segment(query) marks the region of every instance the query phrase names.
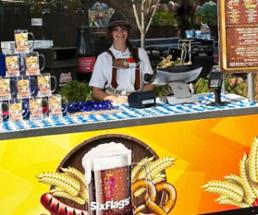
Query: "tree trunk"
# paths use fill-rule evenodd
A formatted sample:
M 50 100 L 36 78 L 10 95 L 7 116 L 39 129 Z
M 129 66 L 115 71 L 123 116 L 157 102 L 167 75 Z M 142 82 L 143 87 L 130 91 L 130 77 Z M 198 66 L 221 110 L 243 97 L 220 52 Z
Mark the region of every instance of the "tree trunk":
M 145 7 L 144 9 L 145 4 L 145 0 L 142 0 L 141 5 L 141 30 L 140 28 L 141 36 L 141 48 L 144 48 L 145 46 L 145 13 L 144 15 Z
M 145 32 L 143 31 L 141 31 L 141 39 L 140 37 L 141 44 L 141 48 L 144 48 L 145 46 Z
M 255 90 L 255 100 L 258 101 L 258 74 L 256 71 L 254 74 L 254 78 L 255 82 L 254 80 Z
M 146 0 L 142 0 L 140 1 L 140 5 L 137 6 L 141 7 L 139 9 L 139 14 L 138 14 L 135 0 L 131 0 L 134 14 L 138 29 L 139 29 L 140 33 L 140 42 L 141 48 L 144 48 L 145 46 L 145 40 L 146 34 L 151 24 L 153 17 L 155 14 L 160 0 L 156 0 L 156 2 L 157 3 L 153 4 L 152 0 L 148 0 L 149 2 L 148 1 L 146 5 Z M 149 17 L 146 15 L 150 15 L 148 22 L 146 24 L 145 21 L 146 17 Z M 151 11 L 151 8 L 153 5 L 154 7 L 153 11 Z

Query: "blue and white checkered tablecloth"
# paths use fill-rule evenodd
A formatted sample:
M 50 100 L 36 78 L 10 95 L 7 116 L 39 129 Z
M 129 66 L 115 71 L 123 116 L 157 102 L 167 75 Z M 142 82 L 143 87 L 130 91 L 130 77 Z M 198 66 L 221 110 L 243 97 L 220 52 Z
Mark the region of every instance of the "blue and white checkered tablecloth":
M 127 105 L 117 105 L 115 110 L 108 111 L 102 112 L 96 112 L 89 114 L 78 115 L 59 117 L 47 117 L 42 119 L 36 120 L 26 120 L 22 121 L 14 122 L 9 121 L 0 123 L 0 133 L 14 132 L 18 131 L 27 130 L 58 127 L 76 125 L 81 125 L 113 121 L 144 118 L 149 118 L 162 116 L 166 116 L 181 115 L 216 111 L 231 110 L 248 108 L 252 108 L 258 107 L 258 104 L 253 102 L 253 103 L 248 102 L 248 100 L 233 94 L 223 95 L 221 100 L 230 102 L 224 106 L 208 106 L 207 104 L 214 100 L 213 94 L 207 94 L 205 95 L 200 95 L 198 103 L 194 104 L 182 104 L 174 105 L 170 104 L 158 103 L 155 107 L 140 109 L 131 108 Z

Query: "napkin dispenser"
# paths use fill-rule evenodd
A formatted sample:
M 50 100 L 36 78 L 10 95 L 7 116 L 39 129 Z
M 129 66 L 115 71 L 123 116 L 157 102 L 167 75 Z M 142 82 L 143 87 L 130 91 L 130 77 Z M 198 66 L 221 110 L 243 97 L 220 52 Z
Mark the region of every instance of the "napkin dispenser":
M 135 92 L 131 93 L 128 97 L 128 102 L 130 107 L 137 108 L 145 108 L 153 106 L 156 104 L 156 96 L 154 92 L 155 91 L 143 91 L 141 92 Z

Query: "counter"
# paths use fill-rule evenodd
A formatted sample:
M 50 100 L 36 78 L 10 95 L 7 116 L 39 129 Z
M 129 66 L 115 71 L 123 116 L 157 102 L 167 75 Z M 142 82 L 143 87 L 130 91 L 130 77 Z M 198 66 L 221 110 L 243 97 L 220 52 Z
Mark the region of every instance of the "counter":
M 191 120 L 204 119 L 221 117 L 234 116 L 253 114 L 258 114 L 258 105 L 255 103 L 250 103 L 245 99 L 236 95 L 223 95 L 222 100 L 230 102 L 228 105 L 218 107 L 205 105 L 214 100 L 213 95 L 211 94 L 204 95 L 199 96 L 200 103 L 196 104 L 191 104 L 171 105 L 162 103 L 158 103 L 155 107 L 144 109 L 138 109 L 130 108 L 126 105 L 116 106 L 115 110 L 103 112 L 97 112 L 80 116 L 70 116 L 50 118 L 46 118 L 36 121 L 35 120 L 31 121 L 29 120 L 21 122 L 5 122 L 0 125 L 0 140 L 14 139 L 15 138 L 39 136 L 57 134 L 62 134 L 86 131 L 93 131 L 105 129 L 154 124 L 170 122 L 186 121 Z
M 222 100 L 231 102 L 224 106 L 216 107 L 207 105 L 213 98 L 212 94 L 200 95 L 200 104 L 186 104 L 178 105 L 158 104 L 154 107 L 145 109 L 133 109 L 125 105 L 117 106 L 115 110 L 85 114 L 81 116 L 68 116 L 60 118 L 47 118 L 36 121 L 26 121 L 18 123 L 7 122 L 0 124 L 0 171 L 2 178 L 0 199 L 2 207 L 2 213 L 6 215 L 13 214 L 17 215 L 24 214 L 32 215 L 39 214 L 49 214 L 50 209 L 46 210 L 40 202 L 43 195 L 53 189 L 50 185 L 39 182 L 39 178 L 47 172 L 64 174 L 63 168 L 74 167 L 84 175 L 84 169 L 82 165 L 82 157 L 92 149 L 100 145 L 111 142 L 120 143 L 132 151 L 132 161 L 134 165 L 146 157 L 162 162 L 171 159 L 171 163 L 162 170 L 161 176 L 165 182 L 170 184 L 176 191 L 174 204 L 167 213 L 179 215 L 210 213 L 225 211 L 239 210 L 240 205 L 245 201 L 241 193 L 238 205 L 226 204 L 220 204 L 214 200 L 220 196 L 204 189 L 205 185 L 215 180 L 221 182 L 225 180 L 224 176 L 233 174 L 240 175 L 239 164 L 245 153 L 249 155 L 254 147 L 258 129 L 256 123 L 258 119 L 258 105 L 235 95 L 223 95 Z M 79 214 L 86 214 L 87 205 L 80 205 L 64 198 L 54 197 L 59 201 L 59 205 L 84 211 Z M 241 209 L 241 214 L 250 213 L 251 206 L 255 205 L 256 197 L 251 201 L 248 209 Z M 162 197 L 157 197 L 156 203 L 162 209 Z M 166 190 L 158 191 L 161 196 L 167 195 Z M 62 214 L 61 211 L 57 212 L 51 214 Z M 254 206 L 251 211 L 257 212 Z M 46 207 L 52 207 L 52 203 Z

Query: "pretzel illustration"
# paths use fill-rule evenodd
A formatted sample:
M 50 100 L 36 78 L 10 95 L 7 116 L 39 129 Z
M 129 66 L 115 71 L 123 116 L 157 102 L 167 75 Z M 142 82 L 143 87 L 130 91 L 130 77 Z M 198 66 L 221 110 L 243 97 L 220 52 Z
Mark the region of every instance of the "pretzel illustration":
M 144 188 L 146 189 L 145 198 L 144 196 L 145 202 L 145 204 L 143 204 L 135 208 L 134 214 L 139 215 L 143 215 L 147 214 L 143 212 L 147 208 L 149 212 L 159 215 L 167 215 L 173 208 L 176 202 L 176 195 L 177 197 L 176 191 L 173 185 L 170 184 L 165 182 L 161 182 L 155 185 L 155 186 L 149 181 L 142 179 L 141 179 L 132 184 L 132 191 L 133 195 L 139 188 Z M 167 193 L 168 197 L 166 203 L 162 206 L 156 203 L 156 195 L 158 192 L 162 192 L 164 191 Z
M 168 195 L 168 199 L 164 206 L 161 207 L 154 202 L 150 200 L 150 198 L 146 201 L 146 205 L 148 209 L 157 214 L 164 215 L 162 214 L 167 215 L 172 210 L 176 202 L 176 191 L 174 187 L 170 184 L 165 182 L 161 182 L 155 185 L 155 187 L 157 192 L 165 191 Z
M 118 58 L 120 59 L 115 59 L 114 64 L 115 67 L 122 68 L 129 68 L 129 64 L 127 60 L 128 59 Z
M 145 196 L 145 200 L 146 202 L 148 198 L 149 199 L 154 202 L 156 199 L 156 190 L 154 184 L 149 181 L 144 179 L 140 179 L 138 180 L 132 184 L 131 191 L 132 189 L 132 193 L 135 193 L 138 189 L 143 188 L 145 188 L 146 191 Z M 144 210 L 145 209 L 145 205 L 141 205 L 137 207 L 136 208 L 134 213 L 137 214 Z M 133 203 L 134 205 L 136 204 L 134 203 Z

